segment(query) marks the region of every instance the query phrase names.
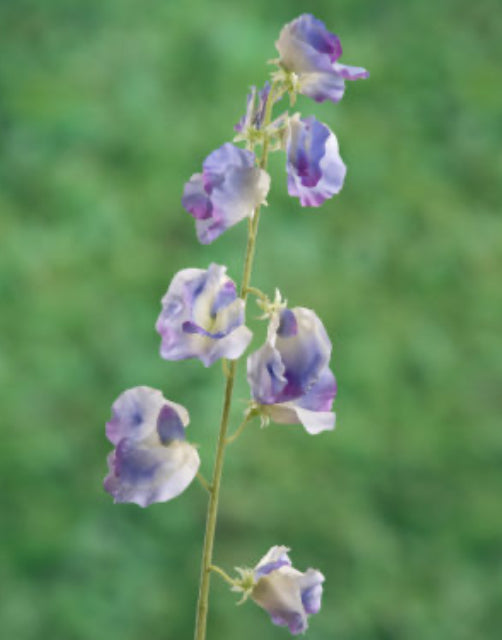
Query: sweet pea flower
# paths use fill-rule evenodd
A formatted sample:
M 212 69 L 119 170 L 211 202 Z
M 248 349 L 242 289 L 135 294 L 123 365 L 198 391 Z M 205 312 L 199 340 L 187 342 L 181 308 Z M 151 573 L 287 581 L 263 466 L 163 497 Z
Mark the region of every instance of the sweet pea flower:
M 199 358 L 207 368 L 219 358 L 237 359 L 247 347 L 253 334 L 244 324 L 244 301 L 237 296 L 236 285 L 226 274 L 226 267 L 212 263 L 207 270 L 197 269 L 184 269 L 176 274 L 162 300 L 162 309 L 156 324 L 156 329 L 162 337 L 160 355 L 167 360 L 178 360 L 192 358 Z
M 287 72 L 296 74 L 296 87 L 299 92 L 319 102 L 330 100 L 334 102 L 340 101 L 344 93 L 345 87 L 345 80 L 353 80 L 369 78 L 369 73 L 364 68 L 345 65 L 338 62 L 342 52 L 342 48 L 339 38 L 327 30 L 323 22 L 308 14 L 304 14 L 284 26 L 276 43 L 276 47 L 280 55 L 278 63 Z
M 253 152 L 241 149 L 230 143 L 226 143 L 206 157 L 203 166 L 203 172 L 194 174 L 185 185 L 182 201 L 182 205 L 196 220 L 196 231 L 199 241 L 203 244 L 210 244 L 227 229 L 247 217 L 251 216 L 255 208 L 264 203 L 270 187 L 270 177 L 267 172 L 255 166 L 255 156 Z
M 329 367 L 332 346 L 322 323 L 313 310 L 297 307 L 292 309 L 284 309 L 272 316 L 269 326 L 267 340 L 261 348 L 249 356 L 247 363 L 247 375 L 254 401 L 262 415 L 278 423 L 289 424 L 301 423 L 307 432 L 313 435 L 326 430 L 333 430 L 335 423 L 335 415 L 331 410 L 337 388 L 335 378 Z
M 288 191 L 291 196 L 298 197 L 302 206 L 318 207 L 327 199 L 338 193 L 342 188 L 346 172 L 346 167 L 340 156 L 337 138 L 333 132 L 325 125 L 312 116 L 302 119 L 298 113 L 289 119 L 289 130 L 286 144 L 287 160 Z
M 307 615 L 316 614 L 320 610 L 324 576 L 318 571 L 310 568 L 304 573 L 293 568 L 288 553 L 289 549 L 284 546 L 273 546 L 259 562 L 253 570 L 253 585 L 249 594 L 256 603 L 270 614 L 273 623 L 279 626 L 287 626 L 293 635 L 305 632 L 308 626 Z
M 106 424 L 106 435 L 115 448 L 108 457 L 109 472 L 104 481 L 104 489 L 113 496 L 115 503 L 135 503 L 142 507 L 146 507 L 153 503 L 168 501 L 183 492 L 192 481 L 197 473 L 200 463 L 200 459 L 195 447 L 186 442 L 185 429 L 189 422 L 189 415 L 185 408 L 164 398 L 161 392 L 150 387 L 140 386 L 128 390 L 121 394 L 112 406 L 112 419 Z

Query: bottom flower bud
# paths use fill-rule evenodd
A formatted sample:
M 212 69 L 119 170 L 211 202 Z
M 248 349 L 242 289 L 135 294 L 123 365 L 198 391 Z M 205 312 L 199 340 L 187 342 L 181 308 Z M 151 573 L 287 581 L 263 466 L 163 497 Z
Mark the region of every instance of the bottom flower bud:
M 310 569 L 303 573 L 293 568 L 288 553 L 289 549 L 284 546 L 273 546 L 252 571 L 239 569 L 241 580 L 237 581 L 233 589 L 244 593 L 244 599 L 250 596 L 256 603 L 270 614 L 272 622 L 279 626 L 287 626 L 293 635 L 303 633 L 308 627 L 307 616 L 320 611 L 324 577 L 318 570 Z

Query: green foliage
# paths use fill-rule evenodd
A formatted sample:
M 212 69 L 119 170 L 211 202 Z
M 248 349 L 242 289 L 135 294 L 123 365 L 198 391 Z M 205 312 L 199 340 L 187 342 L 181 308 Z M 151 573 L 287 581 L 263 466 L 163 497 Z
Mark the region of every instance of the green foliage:
M 273 543 L 291 546 L 296 567 L 318 566 L 327 576 L 323 612 L 311 620 L 310 639 L 377 640 L 497 640 L 501 633 L 502 441 L 500 437 L 502 350 L 500 339 L 502 250 L 500 74 L 502 15 L 496 1 L 322 1 L 308 7 L 343 39 L 345 62 L 368 67 L 372 78 L 350 85 L 340 105 L 315 105 L 301 98 L 297 109 L 315 113 L 337 132 L 349 172 L 343 192 L 319 210 L 303 210 L 286 194 L 283 158 L 273 158 L 270 207 L 263 212 L 253 284 L 270 293 L 277 285 L 292 304 L 315 308 L 335 342 L 333 364 L 339 383 L 337 432 L 309 438 L 300 427 L 249 428 L 229 452 L 225 472 L 215 560 L 225 568 L 254 564 Z M 176 270 L 221 261 L 238 280 L 244 250 L 245 224 L 231 230 L 209 247 L 197 246 L 191 218 L 179 206 L 183 183 L 212 149 L 231 138 L 250 83 L 263 83 L 280 26 L 306 9 L 304 2 L 258 0 L 245 6 L 225 0 L 204 3 L 59 0 L 0 3 L 1 54 L 0 267 L 1 326 L 0 369 L 2 495 L 0 613 L 2 637 L 20 640 L 178 640 L 192 637 L 206 496 L 195 483 L 180 499 L 142 511 L 133 505 L 114 506 L 101 487 L 109 445 L 103 434 L 112 401 L 123 389 L 143 383 L 158 388 L 191 411 L 190 440 L 200 443 L 204 472 L 209 475 L 224 384 L 218 365 L 206 372 L 198 362 L 165 363 L 158 356 L 159 339 L 153 328 L 162 295 Z M 234 606 L 235 595 L 215 579 L 212 593 L 209 638 L 272 639 L 288 636 L 254 605 Z M 242 367 L 236 398 L 247 399 Z M 235 425 L 244 404 L 235 403 Z

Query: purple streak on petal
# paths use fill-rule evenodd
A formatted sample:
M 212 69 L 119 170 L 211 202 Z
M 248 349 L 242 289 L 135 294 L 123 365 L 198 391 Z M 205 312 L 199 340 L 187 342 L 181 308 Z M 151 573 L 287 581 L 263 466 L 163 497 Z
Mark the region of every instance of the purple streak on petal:
M 287 148 L 288 191 L 290 195 L 298 197 L 303 206 L 318 206 L 341 190 L 347 169 L 340 156 L 336 137 L 329 128 L 312 117 L 305 119 L 300 119 L 296 116 L 290 119 L 290 133 Z
M 256 582 L 260 577 L 267 575 L 272 572 L 284 566 L 291 566 L 291 562 L 285 553 L 285 556 L 275 561 L 271 562 L 259 567 L 255 570 L 254 577 Z
M 252 85 L 250 92 L 247 96 L 246 101 L 246 110 L 244 114 L 239 121 L 234 127 L 234 130 L 240 133 L 242 133 L 251 122 L 253 113 L 256 93 L 256 87 Z
M 287 612 L 281 613 L 271 614 L 271 621 L 277 626 L 287 626 L 293 635 L 297 635 L 304 632 L 307 627 L 306 618 L 297 612 Z
M 301 407 L 313 411 L 331 411 L 333 401 L 336 396 L 337 388 L 335 377 L 330 369 L 327 366 L 321 373 L 316 383 L 309 389 L 307 393 L 297 400 L 296 404 Z
M 337 60 L 342 54 L 342 47 L 339 38 L 334 34 L 329 32 L 323 22 L 317 19 L 312 14 L 303 14 L 292 23 L 292 31 L 298 39 L 303 40 L 320 53 L 328 54 L 331 62 Z
M 270 92 L 271 88 L 271 84 L 267 81 L 262 89 L 258 92 L 258 105 L 255 115 L 254 113 L 253 124 L 257 129 L 261 128 L 265 118 L 266 106 Z
M 212 317 L 216 316 L 219 311 L 224 308 L 230 305 L 237 297 L 236 287 L 234 281 L 228 280 L 218 291 L 214 299 L 210 313 Z
M 156 415 L 164 401 L 161 392 L 145 386 L 140 386 L 128 390 L 122 393 L 112 405 L 112 418 L 106 425 L 106 435 L 112 444 L 117 444 L 123 438 L 141 439 L 148 436 L 154 429 Z
M 291 170 L 296 172 L 303 186 L 310 187 L 315 186 L 322 177 L 320 163 L 325 154 L 326 143 L 331 133 L 328 127 L 316 120 L 313 115 L 300 121 L 301 125 L 296 128 L 296 136 L 292 135 L 291 145 L 288 148 L 288 164 L 291 163 Z
M 261 404 L 274 404 L 285 385 L 284 368 L 280 354 L 268 341 L 261 348 L 249 356 L 247 362 L 247 377 L 250 385 L 253 398 Z
M 185 440 L 186 438 L 185 429 L 179 415 L 171 405 L 166 404 L 160 411 L 157 421 L 157 433 L 162 444 L 168 446 L 173 440 Z
M 226 143 L 207 156 L 203 163 L 203 175 L 220 175 L 225 173 L 231 165 L 240 168 L 252 168 L 255 164 L 255 154 L 248 150 L 244 150 L 230 143 Z
M 309 568 L 303 575 L 300 580 L 300 586 L 302 603 L 306 613 L 309 614 L 314 614 L 318 613 L 321 607 L 321 601 L 323 590 L 322 584 L 325 579 L 321 572 Z
M 322 585 L 315 585 L 306 590 L 302 592 L 302 603 L 307 614 L 315 614 L 319 612 L 321 605 Z
M 211 338 L 215 339 L 219 339 L 224 337 L 227 333 L 221 331 L 216 333 L 212 333 L 207 331 L 197 324 L 191 321 L 185 321 L 182 325 L 183 332 L 190 334 L 197 334 Z
M 298 330 L 298 326 L 295 315 L 292 310 L 288 309 L 284 309 L 281 313 L 279 326 L 276 334 L 284 338 L 293 336 L 297 334 Z
M 311 310 L 298 307 L 293 309 L 298 326 L 298 330 L 295 335 L 287 337 L 277 335 L 276 348 L 280 354 L 281 360 L 285 369 L 284 373 L 287 383 L 276 398 L 274 402 L 285 402 L 303 396 L 317 380 L 323 369 L 327 366 L 331 353 L 331 343 L 322 323 L 315 313 Z
M 317 72 L 302 74 L 300 81 L 301 83 L 301 93 L 320 103 L 329 100 L 335 103 L 339 102 L 343 97 L 345 89 L 345 83 L 343 78 L 338 74 L 332 71 Z
M 361 67 L 346 65 L 339 63 L 335 63 L 333 67 L 334 72 L 346 80 L 350 80 L 367 79 L 369 76 L 369 72 L 365 69 Z
M 204 183 L 202 174 L 194 174 L 185 185 L 182 200 L 182 205 L 195 219 L 206 219 L 210 217 L 212 212 L 212 204 L 204 187 Z

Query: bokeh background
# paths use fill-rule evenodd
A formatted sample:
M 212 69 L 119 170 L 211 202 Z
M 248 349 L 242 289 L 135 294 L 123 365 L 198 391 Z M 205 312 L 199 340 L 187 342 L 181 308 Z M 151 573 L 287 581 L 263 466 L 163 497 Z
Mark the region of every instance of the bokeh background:
M 342 103 L 318 105 L 300 98 L 298 108 L 325 121 L 336 131 L 349 172 L 343 192 L 319 210 L 303 210 L 286 193 L 283 156 L 272 158 L 273 189 L 262 219 L 253 284 L 271 293 L 277 285 L 293 305 L 311 306 L 321 315 L 334 342 L 333 366 L 339 380 L 338 431 L 310 438 L 300 427 L 249 428 L 227 457 L 215 559 L 226 568 L 254 564 L 273 543 L 290 545 L 298 568 L 319 567 L 327 577 L 323 612 L 311 619 L 311 640 L 495 640 L 502 637 L 502 440 L 500 432 L 502 350 L 500 338 L 502 243 L 502 130 L 501 105 L 502 14 L 498 0 L 329 0 L 312 2 L 259 0 L 243 5 L 227 0 L 180 2 L 161 0 L 3 0 L 0 4 L 0 244 L 0 398 L 1 407 L 0 636 L 20 640 L 178 640 L 192 637 L 206 498 L 196 483 L 177 501 L 143 510 L 133 505 L 114 506 L 101 487 L 109 445 L 103 434 L 112 401 L 124 388 L 144 384 L 159 388 L 191 411 L 190 437 L 201 445 L 204 473 L 209 476 L 224 384 L 219 366 L 206 370 L 198 362 L 166 363 L 158 357 L 159 340 L 153 328 L 162 295 L 176 270 L 220 261 L 239 280 L 247 225 L 237 226 L 208 248 L 197 245 L 191 218 L 179 206 L 183 184 L 210 151 L 231 138 L 250 84 L 265 82 L 280 26 L 309 9 L 342 37 L 345 62 L 368 67 L 372 79 L 350 84 Z M 270 640 L 289 636 L 252 603 L 237 608 L 225 585 L 214 579 L 208 639 Z M 233 414 L 236 423 L 248 394 L 241 374 Z

